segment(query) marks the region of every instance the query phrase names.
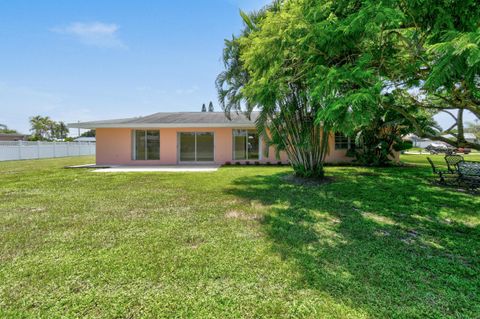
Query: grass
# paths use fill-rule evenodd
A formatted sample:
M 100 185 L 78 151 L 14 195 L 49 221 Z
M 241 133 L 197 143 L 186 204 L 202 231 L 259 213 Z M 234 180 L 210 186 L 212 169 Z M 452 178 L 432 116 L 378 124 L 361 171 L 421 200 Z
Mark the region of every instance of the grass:
M 434 163 L 444 170 L 447 166 L 445 160 L 444 161 L 445 154 L 434 155 L 428 154 L 403 154 L 401 160 L 406 163 L 411 164 L 419 166 L 426 166 L 431 167 L 427 160 L 427 157 L 430 157 Z M 465 161 L 480 161 L 480 153 L 472 153 L 467 155 L 459 154 L 464 157 Z
M 421 155 L 407 155 L 402 160 L 423 165 L 418 167 L 381 168 L 328 167 L 327 174 L 333 178 L 333 182 L 316 186 L 295 185 L 284 179 L 292 171 L 285 167 L 225 167 L 214 173 L 149 173 L 97 174 L 85 169 L 67 170 L 62 166 L 92 162 L 92 158 L 74 158 L 0 163 L 0 317 L 17 318 L 70 318 L 79 317 L 102 318 L 292 318 L 479 318 L 480 311 L 480 197 L 430 184 L 431 172 Z

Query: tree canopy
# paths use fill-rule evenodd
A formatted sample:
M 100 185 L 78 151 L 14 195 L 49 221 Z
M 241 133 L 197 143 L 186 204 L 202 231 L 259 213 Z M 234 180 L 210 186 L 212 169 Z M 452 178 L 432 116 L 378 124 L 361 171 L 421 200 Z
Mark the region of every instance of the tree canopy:
M 8 125 L 0 124 L 0 133 L 7 134 L 14 134 L 19 132 L 13 129 L 10 129 L 6 126 Z
M 463 114 L 467 109 L 479 118 L 480 76 L 480 5 L 477 1 L 419 0 L 285 0 L 276 1 L 258 12 L 241 14 L 245 22 L 242 33 L 225 42 L 224 54 L 225 70 L 217 77 L 220 104 L 226 112 L 237 111 L 249 113 L 255 109 L 260 110 L 261 116 L 257 124 L 261 130 L 275 118 L 284 119 L 294 113 L 297 122 L 307 120 L 297 114 L 305 114 L 321 127 L 354 134 L 376 121 L 379 115 L 388 111 L 401 115 L 418 135 L 479 149 L 480 145 L 465 141 L 463 134 Z M 445 131 L 456 137 L 450 140 L 441 136 L 444 131 L 432 122 L 432 116 L 439 112 L 446 112 L 454 118 L 455 124 Z M 284 149 L 298 147 L 285 140 L 277 145 Z M 281 108 L 288 103 L 291 107 Z
M 214 107 L 212 101 L 210 101 L 208 107 L 208 112 L 214 112 Z
M 63 139 L 67 138 L 69 131 L 68 127 L 63 121 L 57 122 L 53 120 L 47 116 L 43 117 L 43 116 L 38 115 L 30 118 L 30 124 L 31 128 L 30 130 L 33 134 L 32 138 L 35 140 L 44 140 Z

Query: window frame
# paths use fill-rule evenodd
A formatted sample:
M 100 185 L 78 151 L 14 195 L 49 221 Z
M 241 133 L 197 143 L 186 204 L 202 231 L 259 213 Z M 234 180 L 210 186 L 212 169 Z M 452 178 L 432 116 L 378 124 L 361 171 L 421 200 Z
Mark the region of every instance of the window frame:
M 161 158 L 160 137 L 161 135 L 160 130 L 156 129 L 132 129 L 131 135 L 132 145 L 132 160 L 135 161 L 159 161 Z M 153 131 L 158 132 L 158 158 L 156 159 L 148 159 L 148 145 L 149 147 L 148 140 L 148 132 L 150 132 Z M 136 144 L 137 132 L 143 132 L 145 139 L 145 148 L 144 150 L 145 154 L 145 158 L 141 159 L 137 158 L 137 151 Z
M 344 135 L 343 133 L 339 132 L 335 132 L 334 135 L 334 146 L 335 150 L 347 150 L 351 149 L 351 140 L 350 136 Z M 337 137 L 343 139 L 339 142 L 337 142 Z M 346 145 L 346 147 L 339 147 L 336 145 Z
M 258 131 L 254 129 L 232 129 L 232 160 L 237 161 L 257 161 L 262 160 L 262 139 L 260 134 L 258 134 Z M 238 136 L 234 134 L 237 132 L 245 132 L 246 134 L 244 149 L 245 153 L 245 159 L 237 159 L 235 155 L 236 155 L 236 146 L 235 137 Z M 249 133 L 252 132 L 258 137 L 258 157 L 256 158 L 250 158 L 249 155 L 248 145 L 248 141 Z
M 180 131 L 182 132 L 177 132 L 177 163 L 215 163 L 216 153 L 216 136 L 215 131 Z M 203 133 L 209 133 L 212 135 L 213 139 L 213 160 L 211 161 L 198 161 L 197 158 L 198 157 L 197 150 L 197 135 Z M 182 161 L 181 158 L 181 134 L 183 133 L 189 133 L 194 135 L 195 137 L 194 148 L 195 160 L 193 161 Z

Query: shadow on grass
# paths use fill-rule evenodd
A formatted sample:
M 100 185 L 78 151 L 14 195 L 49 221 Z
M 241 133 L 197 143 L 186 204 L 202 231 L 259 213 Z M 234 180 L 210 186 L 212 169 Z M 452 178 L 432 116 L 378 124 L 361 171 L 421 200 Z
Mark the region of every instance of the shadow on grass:
M 480 200 L 476 197 L 431 186 L 426 178 L 427 171 L 413 168 L 362 169 L 344 168 L 335 170 L 335 183 L 316 186 L 294 185 L 285 180 L 285 174 L 261 175 L 238 178 L 227 193 L 268 206 L 262 226 L 266 235 L 273 243 L 274 252 L 294 263 L 301 275 L 297 289 L 315 289 L 329 294 L 340 302 L 365 312 L 374 317 L 474 317 L 480 313 L 480 279 L 479 272 L 480 231 L 478 224 Z

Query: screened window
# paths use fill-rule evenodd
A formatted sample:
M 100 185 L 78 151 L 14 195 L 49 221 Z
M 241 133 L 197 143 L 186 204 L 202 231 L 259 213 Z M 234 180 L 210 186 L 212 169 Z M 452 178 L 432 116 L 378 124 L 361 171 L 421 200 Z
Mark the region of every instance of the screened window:
M 133 130 L 133 160 L 160 160 L 160 132 L 157 130 Z
M 180 132 L 179 135 L 179 152 L 181 162 L 210 162 L 214 161 L 214 132 Z
M 335 149 L 339 150 L 344 149 L 349 149 L 350 147 L 350 138 L 343 134 L 338 132 L 336 133 L 335 134 Z
M 260 143 L 258 133 L 254 130 L 233 130 L 233 156 L 234 160 L 258 160 L 260 155 Z

